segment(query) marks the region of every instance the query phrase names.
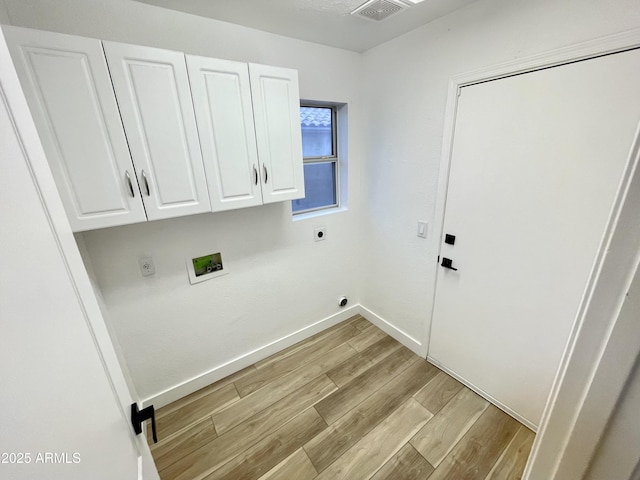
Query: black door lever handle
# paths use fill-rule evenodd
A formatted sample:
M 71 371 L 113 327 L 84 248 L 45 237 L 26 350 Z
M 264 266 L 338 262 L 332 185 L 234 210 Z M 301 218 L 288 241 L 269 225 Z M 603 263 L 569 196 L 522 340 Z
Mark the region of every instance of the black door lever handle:
M 146 407 L 139 411 L 137 404 L 133 403 L 131 406 L 131 419 L 134 430 L 136 435 L 142 433 L 142 423 L 146 420 L 151 420 L 152 424 L 152 432 L 154 443 L 157 443 L 156 423 L 155 418 L 155 411 L 153 405 Z
M 442 259 L 441 266 L 448 269 L 456 271 L 459 269 L 453 267 L 452 264 L 452 259 L 451 259 L 444 257 Z

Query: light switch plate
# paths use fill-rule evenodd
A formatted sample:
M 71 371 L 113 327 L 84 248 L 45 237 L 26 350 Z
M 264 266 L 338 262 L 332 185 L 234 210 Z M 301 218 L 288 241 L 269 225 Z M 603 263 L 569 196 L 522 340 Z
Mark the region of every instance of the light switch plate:
M 428 230 L 428 223 L 424 221 L 418 221 L 417 234 L 418 237 L 423 238 L 427 238 Z

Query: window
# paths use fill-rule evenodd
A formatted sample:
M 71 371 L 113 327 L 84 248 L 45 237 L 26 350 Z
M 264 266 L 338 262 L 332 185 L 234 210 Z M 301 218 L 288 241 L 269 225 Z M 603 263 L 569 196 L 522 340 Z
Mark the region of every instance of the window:
M 331 105 L 302 105 L 300 109 L 300 116 L 304 164 L 305 198 L 292 201 L 292 209 L 294 214 L 305 213 L 339 206 L 339 166 L 337 136 L 337 116 L 336 107 Z

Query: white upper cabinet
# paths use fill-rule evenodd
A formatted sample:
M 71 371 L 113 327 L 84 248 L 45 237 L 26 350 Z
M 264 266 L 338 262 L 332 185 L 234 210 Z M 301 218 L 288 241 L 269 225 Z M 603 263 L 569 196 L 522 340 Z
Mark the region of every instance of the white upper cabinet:
M 258 153 L 261 167 L 263 203 L 269 203 L 296 199 L 305 197 L 302 153 L 301 132 L 299 112 L 299 95 L 297 71 L 289 69 L 253 64 L 249 64 L 250 78 Z
M 184 55 L 183 53 L 153 48 L 109 42 L 103 42 L 108 65 L 134 163 L 137 169 L 137 175 L 149 220 L 154 220 L 211 211 L 206 180 L 196 125 Z
M 187 62 L 205 166 L 207 173 L 213 211 L 218 211 L 296 199 L 304 197 L 304 186 L 297 72 L 293 70 L 262 65 L 241 63 L 187 55 Z
M 103 53 L 100 40 L 13 27 L 2 27 L 8 44 L 61 197 L 73 231 L 79 231 L 145 221 L 145 213 Z
M 205 168 L 209 185 L 211 205 L 213 211 L 220 211 L 262 204 L 262 192 L 260 184 L 260 170 L 255 138 L 248 65 L 244 63 L 187 55 L 186 58 Z
M 179 52 L 28 29 L 2 26 L 73 231 L 81 231 L 213 211 L 220 211 L 290 200 L 304 197 L 304 186 L 297 72 L 289 69 L 192 56 Z

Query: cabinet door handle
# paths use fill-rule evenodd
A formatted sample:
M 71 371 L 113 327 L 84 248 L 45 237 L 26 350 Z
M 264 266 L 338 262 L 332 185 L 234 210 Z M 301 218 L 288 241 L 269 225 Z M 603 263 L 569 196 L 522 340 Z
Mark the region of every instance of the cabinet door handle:
M 148 181 L 145 173 L 143 169 L 141 172 L 141 173 L 147 196 L 150 196 L 150 189 Z
M 264 179 L 265 184 L 267 183 L 268 177 L 268 172 L 266 166 L 267 165 L 263 165 Z
M 125 172 L 125 177 L 127 181 L 129 189 L 130 194 L 132 198 L 135 198 L 135 194 L 132 183 L 130 175 L 128 171 Z
M 254 181 L 255 185 L 258 185 L 258 171 L 255 165 L 253 166 L 254 176 Z

